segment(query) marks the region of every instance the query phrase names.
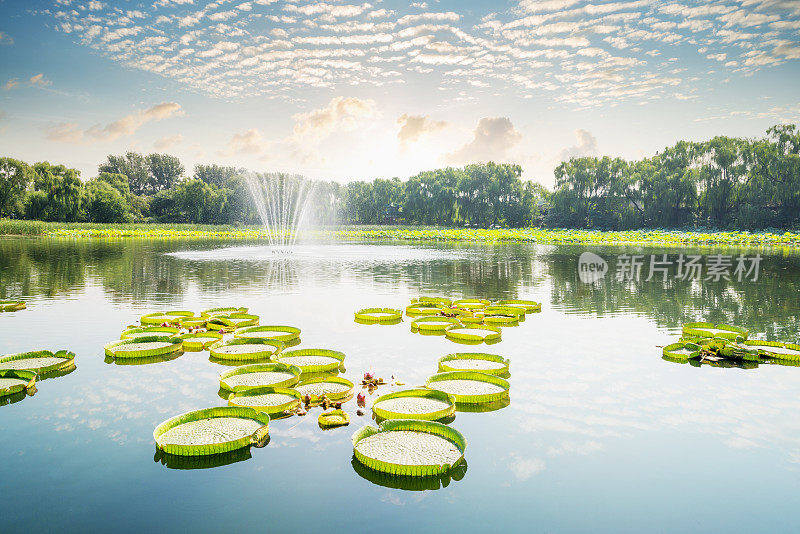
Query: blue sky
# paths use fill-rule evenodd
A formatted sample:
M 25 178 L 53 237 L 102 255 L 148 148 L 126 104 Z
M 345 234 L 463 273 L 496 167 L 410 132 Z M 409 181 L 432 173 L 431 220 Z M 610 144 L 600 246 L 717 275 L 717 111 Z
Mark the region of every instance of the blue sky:
M 98 0 L 0 1 L 0 152 L 31 162 L 43 160 L 68 164 L 90 179 L 108 153 L 164 151 L 179 156 L 189 170 L 196 163 L 214 162 L 262 170 L 294 171 L 310 177 L 343 181 L 409 175 L 426 169 L 488 160 L 521 163 L 525 177 L 551 186 L 553 168 L 564 156 L 611 155 L 631 159 L 649 155 L 681 139 L 701 140 L 715 135 L 760 136 L 770 124 L 800 121 L 800 3 L 796 0 L 754 0 L 589 2 L 578 0 L 522 0 L 510 2 L 433 1 L 406 3 L 385 1 L 167 0 L 148 2 Z

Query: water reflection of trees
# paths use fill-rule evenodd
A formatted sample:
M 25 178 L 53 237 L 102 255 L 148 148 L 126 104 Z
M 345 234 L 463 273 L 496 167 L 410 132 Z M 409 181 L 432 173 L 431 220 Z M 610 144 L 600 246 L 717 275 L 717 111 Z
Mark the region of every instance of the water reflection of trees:
M 181 297 L 193 284 L 203 293 L 216 294 L 245 289 L 293 291 L 312 280 L 316 284 L 336 285 L 346 280 L 367 286 L 402 287 L 413 293 L 471 297 L 510 298 L 549 291 L 552 306 L 567 313 L 605 315 L 633 313 L 649 317 L 662 327 L 678 327 L 681 323 L 700 319 L 746 325 L 751 329 L 779 339 L 796 339 L 800 318 L 796 315 L 800 286 L 800 254 L 789 252 L 768 255 L 763 251 L 759 281 L 704 281 L 680 280 L 672 276 L 645 281 L 616 282 L 611 271 L 603 282 L 592 285 L 583 283 L 578 279 L 577 258 L 585 248 L 572 246 L 534 246 L 526 244 L 505 244 L 493 245 L 466 243 L 416 244 L 410 246 L 436 249 L 440 253 L 404 261 L 340 262 L 336 257 L 304 262 L 281 258 L 264 261 L 195 261 L 172 256 L 169 252 L 237 246 L 254 243 L 205 240 L 81 240 L 0 238 L 0 298 L 49 297 L 75 293 L 91 282 L 100 285 L 114 302 L 170 303 Z M 737 249 L 670 250 L 637 248 L 635 254 L 739 254 Z M 597 252 L 611 260 L 621 249 L 605 248 Z
M 800 256 L 796 254 L 765 255 L 764 251 L 758 281 L 747 280 L 678 280 L 673 267 L 665 281 L 660 274 L 647 282 L 644 275 L 639 281 L 629 280 L 618 282 L 612 272 L 607 273 L 604 281 L 593 284 L 585 284 L 578 279 L 577 258 L 581 251 L 558 250 L 541 259 L 548 264 L 552 290 L 551 299 L 553 306 L 569 313 L 593 314 L 599 316 L 628 313 L 633 313 L 649 317 L 662 327 L 678 327 L 685 322 L 701 320 L 742 325 L 755 332 L 763 332 L 773 338 L 794 340 L 800 327 L 800 318 L 796 313 L 800 299 Z M 668 251 L 668 259 L 675 260 L 678 253 L 708 255 L 720 253 L 736 255 L 739 251 L 704 250 L 682 251 L 644 250 L 635 254 L 661 254 Z M 612 260 L 616 250 L 609 253 L 600 252 L 608 260 Z M 609 268 L 613 270 L 613 262 L 609 261 Z

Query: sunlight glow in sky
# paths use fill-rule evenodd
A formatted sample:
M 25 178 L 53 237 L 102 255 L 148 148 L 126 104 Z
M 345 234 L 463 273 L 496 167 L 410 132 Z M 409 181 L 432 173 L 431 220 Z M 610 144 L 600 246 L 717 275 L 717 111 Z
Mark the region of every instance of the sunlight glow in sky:
M 313 178 L 347 180 L 410 175 L 425 169 L 490 160 L 522 164 L 525 177 L 552 185 L 552 168 L 564 157 L 609 154 L 632 159 L 649 155 L 681 139 L 698 140 L 717 135 L 760 136 L 770 124 L 800 121 L 800 0 L 629 1 L 521 0 L 517 2 L 433 1 L 407 3 L 389 1 L 161 0 L 154 2 L 96 0 L 0 1 L 0 153 L 32 162 L 42 160 L 75 166 L 87 180 L 109 153 L 166 151 L 180 157 L 189 170 L 194 163 L 214 162 L 259 170 L 299 172 Z

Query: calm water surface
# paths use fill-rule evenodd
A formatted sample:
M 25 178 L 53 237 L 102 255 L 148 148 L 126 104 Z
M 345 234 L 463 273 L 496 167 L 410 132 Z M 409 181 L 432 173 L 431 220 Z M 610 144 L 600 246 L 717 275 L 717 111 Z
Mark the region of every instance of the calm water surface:
M 763 365 L 755 369 L 696 367 L 662 361 L 660 346 L 677 339 L 683 321 L 707 320 L 745 325 L 758 337 L 796 342 L 800 336 L 800 255 L 784 250 L 763 251 L 759 281 L 663 280 L 616 282 L 611 271 L 604 282 L 585 284 L 578 279 L 577 260 L 584 247 L 519 245 L 328 244 L 303 246 L 286 259 L 253 244 L 212 241 L 77 241 L 0 238 L 0 296 L 27 299 L 28 310 L 0 315 L 0 354 L 43 348 L 74 350 L 78 369 L 66 376 L 41 381 L 36 395 L 0 407 L 0 522 L 2 531 L 241 531 L 245 528 L 276 531 L 548 531 L 798 531 L 800 523 L 800 367 Z M 329 347 L 347 353 L 345 376 L 356 382 L 365 370 L 417 386 L 436 370 L 437 358 L 452 352 L 485 350 L 511 358 L 511 405 L 489 413 L 458 413 L 451 425 L 467 436 L 467 470 L 450 479 L 412 483 L 374 476 L 352 461 L 351 433 L 371 419 L 355 416 L 354 402 L 347 405 L 354 422 L 348 427 L 323 432 L 317 425 L 317 413 L 271 422 L 269 445 L 205 462 L 158 460 L 151 432 L 160 421 L 185 411 L 226 404 L 218 395 L 218 375 L 227 368 L 209 361 L 207 352 L 187 353 L 172 361 L 139 366 L 104 363 L 103 346 L 144 313 L 169 309 L 199 310 L 220 305 L 248 306 L 266 324 L 291 324 L 302 328 L 302 347 Z M 534 299 L 544 306 L 518 327 L 503 329 L 503 341 L 490 347 L 458 345 L 441 337 L 412 334 L 407 320 L 395 326 L 362 326 L 353 322 L 353 311 L 363 307 L 403 307 L 419 294 L 464 297 Z M 610 261 L 618 254 L 752 254 L 756 252 L 709 248 L 690 251 L 607 247 L 591 249 Z

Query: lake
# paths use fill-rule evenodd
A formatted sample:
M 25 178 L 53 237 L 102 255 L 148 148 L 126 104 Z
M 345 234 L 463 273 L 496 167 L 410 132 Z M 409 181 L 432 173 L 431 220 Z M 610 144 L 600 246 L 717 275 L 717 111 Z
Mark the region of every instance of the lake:
M 674 531 L 798 531 L 800 521 L 800 367 L 761 364 L 756 368 L 696 366 L 662 360 L 660 347 L 678 339 L 683 322 L 706 320 L 748 327 L 752 337 L 797 342 L 800 337 L 800 254 L 789 249 L 591 247 L 609 266 L 605 278 L 591 284 L 580 281 L 577 261 L 587 247 L 520 244 L 324 243 L 301 245 L 292 255 L 275 255 L 257 243 L 210 240 L 79 240 L 0 238 L 0 297 L 26 299 L 27 310 L 0 314 L 0 355 L 40 348 L 74 350 L 76 371 L 38 382 L 36 395 L 0 407 L 0 514 L 3 531 L 242 531 L 491 531 L 609 532 Z M 301 347 L 326 347 L 346 353 L 344 377 L 358 383 L 365 372 L 419 386 L 437 370 L 437 359 L 452 352 L 486 351 L 510 358 L 510 405 L 486 413 L 458 412 L 450 425 L 467 437 L 466 469 L 441 479 L 417 481 L 375 475 L 354 460 L 351 435 L 372 418 L 356 415 L 355 400 L 344 405 L 352 420 L 350 426 L 324 431 L 317 426 L 319 410 L 271 422 L 269 444 L 219 458 L 176 461 L 158 457 L 152 435 L 156 424 L 186 411 L 227 404 L 219 395 L 218 375 L 229 367 L 209 361 L 209 352 L 187 352 L 174 360 L 144 365 L 106 363 L 102 347 L 145 313 L 173 309 L 199 310 L 222 305 L 246 306 L 266 323 L 301 327 Z M 411 332 L 409 317 L 395 325 L 355 324 L 354 311 L 368 307 L 403 308 L 419 295 L 494 299 L 533 299 L 543 306 L 516 327 L 504 327 L 500 344 L 468 346 Z M 678 255 L 700 255 L 707 265 L 715 255 L 733 256 L 729 278 L 677 279 Z M 617 280 L 614 266 L 637 254 L 644 258 L 641 278 Z M 752 257 L 761 254 L 758 277 L 735 275 L 736 256 Z M 670 267 L 647 280 L 649 256 L 666 254 Z M 395 389 L 383 385 L 373 397 Z

